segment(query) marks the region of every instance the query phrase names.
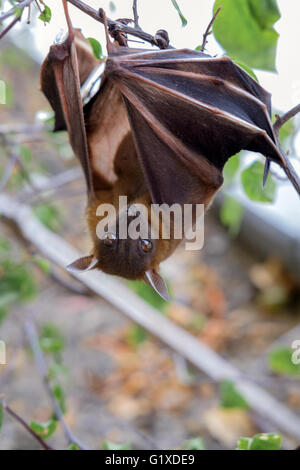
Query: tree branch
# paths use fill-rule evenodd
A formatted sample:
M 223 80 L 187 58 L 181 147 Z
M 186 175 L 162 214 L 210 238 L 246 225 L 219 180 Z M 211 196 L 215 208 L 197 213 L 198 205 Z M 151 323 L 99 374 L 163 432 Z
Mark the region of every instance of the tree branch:
M 2 400 L 1 402 L 3 409 L 17 421 L 33 436 L 35 440 L 39 442 L 39 443 L 44 449 L 45 450 L 56 450 L 50 446 L 26 423 L 22 417 L 21 417 L 14 411 Z
M 287 122 L 294 117 L 300 112 L 300 103 L 282 116 L 277 115 L 276 120 L 273 126 L 276 142 L 279 150 L 283 158 L 286 163 L 286 168 L 283 168 L 286 174 L 300 196 L 300 180 L 288 157 L 282 147 L 280 142 L 279 135 L 281 127 Z
M 0 16 L 0 23 L 1 23 L 12 16 L 16 15 L 17 12 L 17 20 L 22 14 L 23 10 L 31 4 L 34 0 L 22 0 L 24 1 L 20 1 L 18 5 L 12 8 Z
M 203 40 L 202 45 L 200 51 L 203 52 L 204 52 L 206 45 L 208 41 L 208 36 L 212 33 L 211 29 L 214 22 L 217 16 L 221 10 L 222 8 L 222 6 L 220 6 L 217 10 L 210 22 L 203 36 Z
M 86 446 L 81 443 L 73 434 L 67 425 L 64 418 L 63 413 L 58 402 L 53 394 L 51 385 L 48 376 L 48 371 L 46 363 L 41 349 L 39 343 L 38 335 L 34 323 L 32 319 L 28 319 L 25 324 L 25 331 L 33 353 L 35 360 L 38 372 L 41 377 L 46 391 L 51 401 L 54 412 L 62 427 L 65 436 L 69 444 L 74 443 L 82 450 L 88 450 Z
M 123 33 L 131 35 L 150 43 L 151 44 L 161 48 L 161 42 L 159 46 L 156 37 L 145 32 L 140 29 L 134 28 L 116 21 L 110 20 L 112 19 L 107 18 L 108 27 L 110 31 L 116 30 Z M 99 12 L 101 9 L 98 11 L 91 7 L 87 5 L 81 0 L 66 0 L 71 4 L 76 7 L 89 16 L 93 18 L 103 24 L 104 23 Z M 168 47 L 168 45 L 165 46 Z
M 136 29 L 140 29 L 139 24 L 139 18 L 137 4 L 137 0 L 133 0 L 133 5 L 132 9 L 133 9 L 134 20 L 134 24 Z
M 297 115 L 300 111 L 300 104 L 298 104 L 290 110 L 283 115 L 282 116 L 276 115 L 276 120 L 273 126 L 276 137 L 279 137 L 279 133 L 282 126 L 288 121 Z

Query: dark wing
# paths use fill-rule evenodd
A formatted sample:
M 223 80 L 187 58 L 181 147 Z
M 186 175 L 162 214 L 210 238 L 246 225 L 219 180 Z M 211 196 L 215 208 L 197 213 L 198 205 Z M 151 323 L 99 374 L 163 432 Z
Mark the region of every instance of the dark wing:
M 212 58 L 199 52 L 184 49 L 180 50 L 153 51 L 130 54 L 110 54 L 107 66 L 107 75 L 114 79 L 124 98 L 135 140 L 139 157 L 154 203 L 173 202 L 185 203 L 197 200 L 200 183 L 217 189 L 222 184 L 222 170 L 228 158 L 243 149 L 259 152 L 284 167 L 285 163 L 277 148 L 270 118 L 270 95 L 254 80 L 228 58 Z
M 88 193 L 93 194 L 92 176 L 89 161 L 89 157 L 82 101 L 80 91 L 80 75 L 76 50 L 74 31 L 68 14 L 66 2 L 64 2 L 65 12 L 69 31 L 67 39 L 63 42 L 52 46 L 48 55 L 41 69 L 41 88 L 51 105 L 55 113 L 55 130 L 63 129 L 67 128 L 71 145 L 75 154 L 79 159 L 83 168 L 87 184 Z M 84 73 L 82 73 L 82 79 L 84 79 Z

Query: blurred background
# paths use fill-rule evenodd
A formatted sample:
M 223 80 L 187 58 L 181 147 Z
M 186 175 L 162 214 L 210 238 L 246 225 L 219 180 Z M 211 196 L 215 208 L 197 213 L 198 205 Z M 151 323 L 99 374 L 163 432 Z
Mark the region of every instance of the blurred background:
M 232 380 L 217 380 L 191 365 L 184 357 L 115 308 L 113 300 L 109 302 L 96 295 L 53 263 L 25 239 L 14 224 L 6 218 L 0 218 L 0 339 L 6 343 L 6 365 L 0 365 L 0 388 L 7 404 L 54 448 L 66 448 L 67 444 L 36 366 L 24 327 L 29 320 L 36 328 L 40 347 L 47 365 L 47 378 L 69 428 L 91 448 L 174 449 L 234 449 L 240 438 L 263 433 L 274 433 L 271 445 L 278 446 L 278 435 L 282 436 L 284 449 L 297 447 L 300 439 L 300 366 L 291 361 L 293 341 L 300 340 L 300 236 L 299 196 L 275 166 L 264 192 L 261 188 L 263 158 L 243 153 L 231 159 L 225 170 L 225 186 L 205 219 L 205 241 L 203 251 L 195 253 L 180 249 L 163 266 L 163 272 L 168 281 L 172 295 L 172 303 L 166 304 L 141 283 L 128 283 L 127 287 L 158 311 L 160 315 L 182 328 L 239 371 L 245 380 L 263 390 L 283 406 L 273 421 L 264 402 L 258 407 L 247 399 Z M 84 221 L 85 197 L 84 181 L 64 132 L 51 134 L 53 121 L 48 103 L 39 90 L 40 66 L 56 36 L 66 25 L 60 2 L 47 0 L 53 16 L 50 22 L 40 21 L 37 6 L 32 4 L 31 25 L 26 25 L 26 18 L 0 41 L 0 78 L 6 85 L 6 103 L 0 106 L 0 194 L 9 194 L 15 201 L 27 203 L 42 224 L 81 251 L 89 252 L 90 244 Z M 300 102 L 300 64 L 298 58 L 300 4 L 279 0 L 270 2 L 274 10 L 264 12 L 265 24 L 271 15 L 275 30 L 274 49 L 262 64 L 240 59 L 236 51 L 229 55 L 251 67 L 262 86 L 272 93 L 274 113 L 283 113 Z M 223 4 L 224 16 L 230 0 L 215 2 L 211 0 L 173 2 L 169 0 L 139 0 L 140 25 L 142 29 L 153 34 L 160 28 L 167 29 L 173 46 L 193 48 L 201 46 L 203 33 L 212 17 L 214 4 Z M 38 444 L 12 417 L 5 415 L 0 436 L 0 449 L 40 448 Z M 83 35 L 99 40 L 105 54 L 103 26 L 71 5 L 69 9 L 73 25 L 82 29 Z M 281 141 L 299 173 L 299 117 L 282 128 Z M 102 6 L 112 19 L 132 17 L 132 2 L 128 0 L 103 1 L 99 6 L 99 0 L 85 2 L 96 9 Z M 212 55 L 220 55 L 231 50 L 219 39 L 218 22 L 205 50 Z M 1 12 L 10 9 L 10 2 L 4 0 Z M 62 184 L 55 186 L 59 174 Z M 217 21 L 222 21 L 222 10 Z

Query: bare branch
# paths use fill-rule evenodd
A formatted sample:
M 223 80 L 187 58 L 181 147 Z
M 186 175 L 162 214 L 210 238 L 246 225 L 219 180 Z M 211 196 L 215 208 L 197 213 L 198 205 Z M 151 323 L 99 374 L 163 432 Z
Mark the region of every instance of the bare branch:
M 282 126 L 288 121 L 297 115 L 300 111 L 300 104 L 298 104 L 290 110 L 283 115 L 281 116 L 278 115 L 276 116 L 276 120 L 273 127 L 276 136 L 279 137 L 279 133 Z
M 54 412 L 62 427 L 65 436 L 69 444 L 74 443 L 82 450 L 88 450 L 86 446 L 84 445 L 76 438 L 68 427 L 64 419 L 63 413 L 58 402 L 53 394 L 51 385 L 48 376 L 48 371 L 46 363 L 41 349 L 39 343 L 38 335 L 33 321 L 31 318 L 26 321 L 25 326 L 25 331 L 32 350 L 33 352 L 37 368 L 38 371 L 43 381 L 44 386 L 51 401 Z
M 23 426 L 34 438 L 43 448 L 45 450 L 56 450 L 50 446 L 28 425 L 22 417 L 21 417 L 7 405 L 5 401 L 2 400 L 1 403 L 4 410 Z
M 208 36 L 212 33 L 211 29 L 214 22 L 217 16 L 221 10 L 222 8 L 222 6 L 220 6 L 217 10 L 210 22 L 203 36 L 203 40 L 201 48 L 201 52 L 204 52 L 206 45 L 208 41 Z
M 133 0 L 133 5 L 132 9 L 133 9 L 134 20 L 134 24 L 136 29 L 140 29 L 139 24 L 139 18 L 137 4 L 137 0 Z
M 156 37 L 145 32 L 140 29 L 134 28 L 116 21 L 110 20 L 112 19 L 107 18 L 107 22 L 110 31 L 118 30 L 117 31 L 137 37 L 151 44 L 159 47 Z M 70 3 L 82 11 L 96 20 L 103 24 L 104 22 L 99 12 L 101 9 L 97 11 L 80 0 L 66 0 Z
M 22 2 L 21 0 L 17 6 L 13 7 L 9 10 L 1 15 L 0 18 L 0 23 L 11 17 L 16 15 L 17 13 L 17 18 L 19 18 L 22 14 L 23 10 L 30 5 L 33 1 L 34 0 L 23 0 Z
M 286 174 L 300 196 L 300 180 L 288 157 L 282 147 L 280 142 L 279 135 L 281 127 L 287 122 L 294 117 L 300 112 L 300 104 L 299 104 L 286 113 L 281 117 L 277 115 L 276 120 L 273 126 L 273 128 L 278 148 L 283 158 L 286 163 L 286 167 L 283 168 Z

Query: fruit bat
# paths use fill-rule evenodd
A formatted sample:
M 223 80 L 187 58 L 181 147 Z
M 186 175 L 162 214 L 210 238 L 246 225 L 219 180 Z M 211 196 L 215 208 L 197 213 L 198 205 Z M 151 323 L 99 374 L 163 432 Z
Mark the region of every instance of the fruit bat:
M 150 230 L 147 237 L 119 239 L 120 211 L 116 216 L 115 232 L 106 233 L 101 239 L 97 235 L 97 209 L 100 204 L 111 204 L 118 209 L 119 195 L 126 195 L 128 202 L 127 211 L 135 203 L 167 205 L 203 204 L 207 208 L 223 182 L 222 170 L 228 159 L 243 149 L 263 154 L 267 160 L 266 169 L 271 160 L 280 165 L 294 183 L 293 175 L 275 137 L 271 121 L 271 96 L 251 76 L 227 57 L 216 58 L 195 50 L 183 49 L 146 50 L 127 47 L 122 35 L 122 45 L 111 42 L 105 14 L 103 18 L 105 26 L 108 54 L 99 92 L 83 107 L 79 86 L 99 63 L 91 56 L 83 37 L 73 30 L 65 1 L 63 0 L 69 31 L 66 41 L 52 46 L 42 67 L 41 78 L 42 89 L 55 112 L 55 130 L 66 128 L 74 151 L 81 163 L 86 179 L 88 196 L 87 222 L 93 243 L 91 254 L 76 261 L 67 268 L 71 271 L 84 272 L 94 268 L 129 279 L 145 279 L 163 298 L 168 299 L 167 287 L 159 272 L 159 264 L 173 253 L 181 240 L 176 239 L 152 238 Z M 161 235 L 161 222 L 156 220 L 157 230 Z

